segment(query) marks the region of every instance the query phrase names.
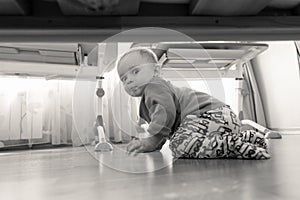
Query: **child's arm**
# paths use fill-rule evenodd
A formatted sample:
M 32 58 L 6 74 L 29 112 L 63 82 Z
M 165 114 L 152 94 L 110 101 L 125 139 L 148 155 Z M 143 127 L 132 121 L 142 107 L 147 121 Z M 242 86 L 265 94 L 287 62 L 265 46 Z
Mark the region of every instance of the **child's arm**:
M 161 148 L 162 144 L 163 143 L 165 142 L 165 138 L 160 134 L 156 134 L 156 135 L 145 138 L 143 138 L 139 139 L 135 138 L 129 143 L 127 147 L 127 151 L 130 153 L 134 153 L 135 154 L 140 153 L 151 152 Z
M 168 137 L 171 131 L 176 119 L 177 115 L 177 111 L 174 100 L 174 94 L 168 88 L 163 86 L 159 84 L 148 84 L 145 90 L 144 101 L 142 99 L 140 109 L 140 114 L 142 118 L 146 119 L 147 115 L 149 118 L 149 126 L 147 130 L 151 135 L 161 134 L 166 137 Z

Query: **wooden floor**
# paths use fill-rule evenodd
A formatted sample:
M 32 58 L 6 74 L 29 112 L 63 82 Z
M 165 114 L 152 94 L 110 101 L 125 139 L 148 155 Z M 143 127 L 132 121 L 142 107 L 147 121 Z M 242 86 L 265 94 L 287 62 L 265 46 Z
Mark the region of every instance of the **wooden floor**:
M 116 146 L 113 152 L 101 153 L 95 153 L 91 147 L 67 148 L 44 150 L 36 150 L 0 152 L 0 200 L 21 200 L 28 199 L 33 200 L 64 199 L 81 200 L 85 199 L 110 200 L 171 199 L 205 199 L 210 200 L 214 199 L 247 200 L 269 199 L 276 200 L 293 200 L 300 199 L 300 135 L 284 135 L 282 140 L 274 140 L 270 141 L 272 157 L 270 160 L 259 161 L 253 160 L 178 160 L 173 163 L 167 148 L 160 152 L 140 155 L 136 157 L 127 156 L 124 150 L 124 146 L 120 145 Z

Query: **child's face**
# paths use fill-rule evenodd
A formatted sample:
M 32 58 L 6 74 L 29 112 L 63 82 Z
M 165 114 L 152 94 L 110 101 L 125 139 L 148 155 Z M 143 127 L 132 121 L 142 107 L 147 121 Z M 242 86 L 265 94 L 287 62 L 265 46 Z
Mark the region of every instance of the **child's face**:
M 125 90 L 129 95 L 134 97 L 138 97 L 142 95 L 146 86 L 151 80 L 154 77 L 155 73 L 155 63 L 149 63 L 146 58 L 144 58 L 136 53 L 135 54 L 127 56 L 127 57 L 123 59 L 119 66 L 118 71 L 121 80 L 124 86 Z

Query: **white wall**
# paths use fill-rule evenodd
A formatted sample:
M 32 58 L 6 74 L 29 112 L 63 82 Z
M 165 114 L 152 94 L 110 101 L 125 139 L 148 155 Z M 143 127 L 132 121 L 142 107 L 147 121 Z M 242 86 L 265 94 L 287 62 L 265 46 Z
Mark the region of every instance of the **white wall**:
M 259 88 L 266 116 L 267 126 L 272 129 L 281 131 L 284 133 L 295 133 L 300 131 L 300 76 L 299 67 L 297 59 L 297 54 L 294 42 L 290 41 L 284 42 L 268 42 L 269 46 L 269 49 L 253 60 L 253 64 L 254 72 L 257 78 Z

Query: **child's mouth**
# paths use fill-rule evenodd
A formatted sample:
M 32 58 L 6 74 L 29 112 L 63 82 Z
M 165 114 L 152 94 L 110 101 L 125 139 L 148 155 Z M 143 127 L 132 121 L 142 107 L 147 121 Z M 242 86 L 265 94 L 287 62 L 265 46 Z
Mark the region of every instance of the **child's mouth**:
M 135 91 L 139 88 L 135 86 L 135 87 L 130 88 L 131 91 L 135 92 Z

